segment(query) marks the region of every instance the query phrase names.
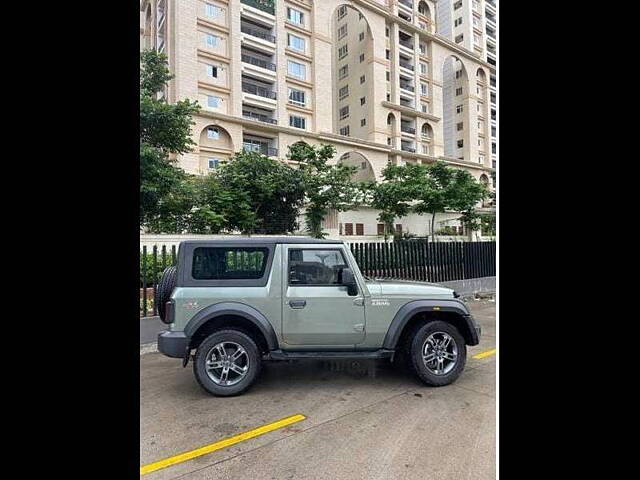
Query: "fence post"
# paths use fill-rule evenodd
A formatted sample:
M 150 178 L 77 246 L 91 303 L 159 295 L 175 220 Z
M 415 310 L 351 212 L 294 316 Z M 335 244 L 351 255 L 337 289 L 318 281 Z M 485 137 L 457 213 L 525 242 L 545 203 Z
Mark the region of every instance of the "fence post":
M 143 305 L 142 316 L 146 317 L 147 311 L 147 292 L 146 294 L 147 283 L 146 279 L 147 249 L 146 245 L 144 245 L 142 255 L 142 283 Z

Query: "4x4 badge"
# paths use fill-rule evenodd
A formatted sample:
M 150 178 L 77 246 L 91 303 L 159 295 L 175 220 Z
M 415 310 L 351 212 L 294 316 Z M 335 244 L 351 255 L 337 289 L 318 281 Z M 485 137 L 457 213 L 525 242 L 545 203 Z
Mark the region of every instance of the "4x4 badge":
M 194 310 L 198 308 L 198 303 L 195 301 L 191 302 L 187 302 L 183 304 L 183 307 L 188 310 Z

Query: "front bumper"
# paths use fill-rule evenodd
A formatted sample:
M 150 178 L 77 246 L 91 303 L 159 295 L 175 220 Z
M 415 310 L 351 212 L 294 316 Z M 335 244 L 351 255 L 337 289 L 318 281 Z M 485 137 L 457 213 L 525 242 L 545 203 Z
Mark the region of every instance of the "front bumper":
M 169 330 L 161 332 L 158 336 L 158 350 L 166 356 L 174 358 L 184 358 L 189 343 L 189 339 L 182 331 L 167 331 Z

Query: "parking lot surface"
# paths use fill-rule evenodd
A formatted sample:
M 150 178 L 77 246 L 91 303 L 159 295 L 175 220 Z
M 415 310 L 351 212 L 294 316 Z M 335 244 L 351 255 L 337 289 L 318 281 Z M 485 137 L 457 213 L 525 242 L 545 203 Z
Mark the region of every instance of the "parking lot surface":
M 475 301 L 468 304 L 482 329 L 481 345 L 468 348 L 467 367 L 455 384 L 438 388 L 428 387 L 398 367 L 387 362 L 372 364 L 316 361 L 267 363 L 255 385 L 242 396 L 227 398 L 213 397 L 198 387 L 190 365 L 183 369 L 180 360 L 167 358 L 157 352 L 140 355 L 140 465 L 147 465 L 218 441 L 296 414 L 305 415 L 304 420 L 216 451 L 144 475 L 145 479 L 337 479 L 492 479 L 496 478 L 495 451 L 495 374 L 496 358 L 493 353 L 477 360 L 472 356 L 495 349 L 495 302 Z

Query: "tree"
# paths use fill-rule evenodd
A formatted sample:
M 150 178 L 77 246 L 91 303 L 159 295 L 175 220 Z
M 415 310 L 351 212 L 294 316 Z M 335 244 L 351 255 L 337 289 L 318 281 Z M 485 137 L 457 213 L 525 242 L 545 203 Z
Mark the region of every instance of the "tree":
M 384 224 L 384 236 L 386 242 L 390 233 L 394 234 L 394 219 L 401 218 L 409 214 L 411 210 L 410 202 L 412 198 L 407 176 L 407 167 L 390 164 L 382 171 L 383 179 L 382 183 L 376 183 L 372 182 L 368 187 L 370 193 L 368 199 L 368 203 L 374 208 L 380 211 L 378 217 L 378 221 Z
M 413 197 L 418 202 L 413 208 L 417 214 L 431 214 L 431 232 L 433 240 L 435 240 L 435 219 L 437 213 L 443 213 L 447 210 L 463 211 L 462 220 L 470 222 L 474 221 L 476 204 L 485 198 L 487 194 L 486 187 L 478 181 L 467 171 L 450 167 L 443 162 L 435 162 L 428 165 L 407 165 L 410 171 L 408 173 L 411 183 L 410 189 Z
M 237 229 L 245 233 L 272 234 L 282 234 L 294 231 L 298 228 L 297 219 L 305 197 L 303 172 L 283 163 L 256 152 L 242 152 L 236 154 L 232 161 L 222 165 L 216 175 L 218 181 L 234 198 L 233 207 L 226 212 L 227 229 Z
M 308 232 L 315 238 L 325 238 L 322 226 L 322 221 L 330 210 L 343 211 L 356 207 L 362 200 L 364 191 L 358 183 L 351 180 L 358 168 L 340 163 L 331 165 L 327 163 L 336 153 L 335 147 L 328 145 L 312 146 L 303 142 L 290 145 L 287 160 L 298 162 L 300 170 L 303 176 L 304 190 L 306 199 L 305 216 Z
M 175 160 L 169 156 L 189 152 L 195 143 L 191 138 L 191 116 L 199 111 L 198 103 L 187 100 L 180 101 L 175 104 L 168 104 L 164 98 L 159 98 L 159 94 L 164 90 L 169 80 L 173 77 L 168 70 L 166 55 L 150 50 L 141 53 L 140 88 L 140 226 L 146 226 L 155 231 L 167 231 L 154 229 L 174 226 L 178 223 L 172 215 L 183 217 L 188 212 L 175 209 L 189 204 L 183 195 L 188 188 L 185 184 L 187 177 L 184 171 L 175 165 Z

